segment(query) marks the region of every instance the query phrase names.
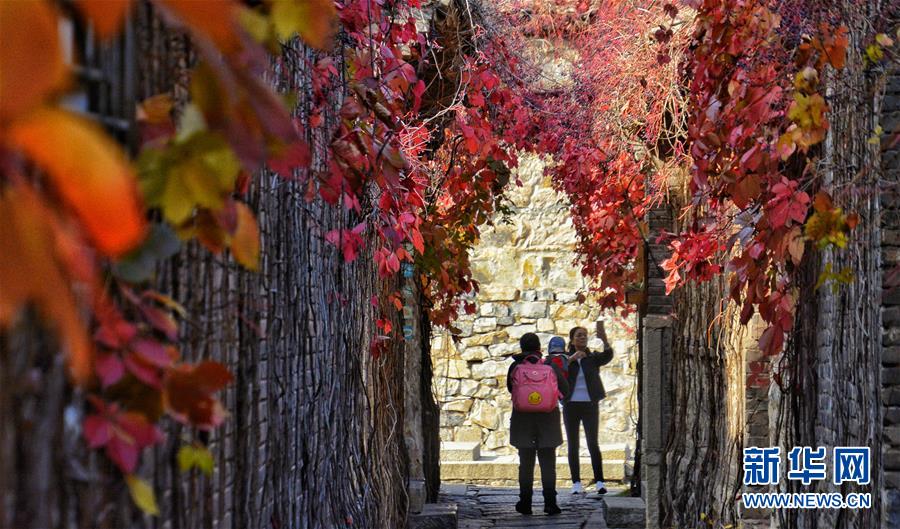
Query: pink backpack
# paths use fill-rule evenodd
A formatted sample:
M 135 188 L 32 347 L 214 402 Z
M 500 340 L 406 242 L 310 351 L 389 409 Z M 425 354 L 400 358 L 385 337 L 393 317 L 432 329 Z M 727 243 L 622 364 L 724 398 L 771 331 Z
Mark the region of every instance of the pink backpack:
M 557 377 L 553 368 L 549 365 L 542 363 L 537 355 L 532 355 L 525 358 L 515 369 L 512 376 L 512 401 L 514 410 L 522 412 L 534 412 L 547 413 L 556 408 L 559 396 Z

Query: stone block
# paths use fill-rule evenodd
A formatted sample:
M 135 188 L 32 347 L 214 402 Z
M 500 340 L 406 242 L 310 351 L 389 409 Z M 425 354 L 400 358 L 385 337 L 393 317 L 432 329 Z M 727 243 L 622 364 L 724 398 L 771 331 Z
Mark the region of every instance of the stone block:
M 640 498 L 619 496 L 606 496 L 602 499 L 606 504 L 606 522 L 609 527 L 625 529 L 643 529 L 645 525 L 645 505 L 643 499 Z
M 509 446 L 509 431 L 499 430 L 489 433 L 484 442 L 485 447 L 489 450 L 496 450 L 500 448 Z
M 893 445 L 900 446 L 900 426 L 889 426 L 884 428 L 883 432 L 884 440 L 889 444 Z
M 542 301 L 553 301 L 555 298 L 555 294 L 553 290 L 549 289 L 542 289 L 537 292 L 537 300 Z
M 475 411 L 470 416 L 471 422 L 491 430 L 496 430 L 499 425 L 499 413 L 496 408 L 482 402 Z
M 553 314 L 551 314 L 551 317 L 557 320 L 562 319 L 582 319 L 587 317 L 589 312 L 588 310 L 579 304 L 567 304 L 559 306 Z
M 882 461 L 885 470 L 896 471 L 900 471 L 900 448 L 893 448 L 883 447 Z
M 556 300 L 562 303 L 570 303 L 576 300 L 578 298 L 574 292 L 556 292 Z
M 519 353 L 520 351 L 518 344 L 512 343 L 505 343 L 501 344 L 496 344 L 488 347 L 489 356 L 493 358 L 504 358 Z
M 900 388 L 882 388 L 881 392 L 882 394 L 882 404 L 885 406 L 900 406 Z
M 473 328 L 474 326 L 472 321 L 467 321 L 460 319 L 453 323 L 455 327 L 460 330 L 459 337 L 463 338 L 471 336 L 473 333 Z
M 541 318 L 537 320 L 536 326 L 537 330 L 541 332 L 555 332 L 555 324 L 553 320 L 548 318 Z
M 537 331 L 536 324 L 522 324 L 520 325 L 515 325 L 507 327 L 505 331 L 508 335 L 509 338 L 517 340 L 522 337 L 525 333 L 532 332 L 532 333 Z
M 453 435 L 453 441 L 460 442 L 472 442 L 481 443 L 482 437 L 482 429 L 477 426 L 464 426 L 457 428 Z
M 894 229 L 886 229 L 881 232 L 882 242 L 883 245 L 894 246 L 900 246 L 900 230 Z M 898 198 L 897 194 L 894 192 L 887 198 L 892 201 L 896 203 Z
M 407 487 L 409 500 L 408 503 L 408 509 L 410 513 L 420 513 L 424 507 L 426 496 L 426 491 L 424 479 L 410 479 Z
M 440 448 L 440 457 L 441 461 L 477 461 L 480 457 L 480 442 L 442 442 Z
M 407 529 L 458 529 L 458 509 L 456 503 L 446 503 L 432 504 L 425 504 L 421 512 L 412 514 L 408 516 Z
M 497 318 L 493 317 L 482 317 L 474 320 L 474 326 L 473 331 L 478 334 L 495 330 L 497 326 Z
M 900 425 L 900 407 L 884 407 L 883 410 L 883 421 L 886 426 L 895 425 Z
M 897 323 L 900 323 L 900 307 L 894 306 L 889 307 L 882 309 L 882 321 L 884 325 L 889 325 Z
M 888 347 L 884 347 L 882 351 L 882 364 L 900 364 L 900 346 L 892 346 Z
M 452 412 L 456 412 L 467 413 L 471 409 L 473 404 L 473 400 L 468 398 L 464 399 L 457 399 L 448 401 L 443 403 L 441 407 L 443 411 Z
M 882 505 L 883 509 L 882 524 L 882 528 L 893 528 L 900 527 L 900 490 L 887 490 L 882 492 Z
M 472 364 L 471 371 L 471 378 L 475 380 L 479 380 L 487 378 L 494 378 L 507 375 L 509 367 L 509 362 L 494 360 L 487 360 L 487 361 Z
M 896 327 L 891 327 L 884 330 L 882 334 L 882 343 L 884 347 L 900 345 L 900 328 Z
M 468 379 L 460 381 L 460 386 L 458 392 L 458 394 L 463 396 L 470 397 L 474 396 L 479 386 L 478 382 L 471 380 Z
M 480 399 L 486 398 L 492 396 L 496 393 L 497 389 L 493 387 L 489 386 L 485 384 L 480 384 L 474 396 Z M 482 382 L 486 382 L 483 379 Z
M 487 346 L 499 343 L 504 342 L 508 339 L 509 335 L 506 331 L 496 331 L 482 334 L 463 339 L 463 343 L 467 346 Z
M 470 361 L 480 361 L 486 359 L 489 355 L 488 348 L 484 346 L 473 346 L 471 347 L 467 347 L 460 355 L 463 360 Z
M 889 386 L 900 385 L 900 367 L 892 367 L 888 368 L 882 368 L 882 378 L 881 382 L 883 386 Z
M 547 316 L 547 311 L 548 305 L 546 301 L 532 301 L 528 302 L 519 302 L 512 305 L 512 312 L 522 318 L 542 318 Z
M 896 287 L 890 287 L 882 290 L 882 304 L 886 306 L 900 305 L 900 288 Z
M 521 292 L 520 299 L 526 302 L 531 302 L 536 301 L 537 297 L 537 291 L 533 290 L 525 290 Z
M 470 377 L 471 372 L 466 361 L 462 360 L 448 359 L 439 359 L 434 361 L 433 371 L 436 376 L 441 377 L 461 379 Z
M 884 471 L 884 487 L 891 489 L 900 489 L 900 472 L 894 471 Z
M 460 426 L 464 423 L 465 419 L 465 415 L 461 413 L 451 412 L 444 412 L 440 414 L 439 424 L 442 428 L 446 428 L 451 427 Z
M 497 306 L 495 303 L 487 302 L 479 304 L 479 314 L 483 316 L 490 316 L 494 315 L 494 311 Z
M 516 322 L 514 317 L 510 315 L 505 315 L 507 316 L 499 316 L 498 319 L 498 325 L 505 326 L 512 325 Z
M 478 297 L 481 299 L 491 301 L 517 301 L 520 290 L 512 286 L 495 283 L 488 283 L 482 285 L 480 288 Z

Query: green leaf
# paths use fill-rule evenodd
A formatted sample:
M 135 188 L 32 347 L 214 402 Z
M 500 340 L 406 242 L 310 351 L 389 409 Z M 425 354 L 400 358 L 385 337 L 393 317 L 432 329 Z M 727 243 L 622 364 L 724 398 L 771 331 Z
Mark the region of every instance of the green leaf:
M 184 445 L 178 450 L 177 458 L 179 469 L 183 472 L 187 471 L 194 467 L 198 467 L 205 475 L 211 475 L 213 470 L 214 463 L 213 456 L 205 446 L 195 444 L 193 445 Z
M 131 496 L 136 506 L 148 515 L 159 516 L 159 511 L 154 492 L 150 485 L 144 480 L 132 474 L 125 477 L 129 490 Z
M 143 244 L 137 249 L 118 261 L 113 266 L 113 273 L 119 278 L 132 283 L 139 283 L 151 279 L 155 270 L 156 263 L 174 255 L 180 248 L 180 242 L 173 230 L 167 224 L 157 223 L 152 225 L 149 234 Z

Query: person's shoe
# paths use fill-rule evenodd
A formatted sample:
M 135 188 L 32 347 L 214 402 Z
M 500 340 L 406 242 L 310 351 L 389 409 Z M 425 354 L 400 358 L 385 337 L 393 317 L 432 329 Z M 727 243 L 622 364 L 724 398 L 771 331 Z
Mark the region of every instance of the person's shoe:
M 562 512 L 557 503 L 554 501 L 550 503 L 545 502 L 544 512 L 548 515 L 556 515 Z
M 580 481 L 574 481 L 572 487 L 572 491 L 571 489 L 572 494 L 583 494 L 583 489 L 582 485 Z
M 523 500 L 521 500 L 516 503 L 515 508 L 516 511 L 524 515 L 532 515 L 532 510 L 530 502 L 526 502 Z
M 607 492 L 604 482 L 600 481 L 599 480 L 596 484 L 596 490 L 599 495 L 605 495 Z

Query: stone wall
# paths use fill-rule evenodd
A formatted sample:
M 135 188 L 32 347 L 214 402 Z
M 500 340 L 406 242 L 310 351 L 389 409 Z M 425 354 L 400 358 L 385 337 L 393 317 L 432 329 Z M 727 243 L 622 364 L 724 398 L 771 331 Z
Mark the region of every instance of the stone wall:
M 568 202 L 552 188 L 549 178 L 543 175 L 544 162 L 534 157 L 523 157 L 517 172 L 522 184 L 510 193 L 512 214 L 506 219 L 496 219 L 496 225 L 485 230 L 472 255 L 473 271 L 482 288 L 476 297 L 477 313 L 460 317 L 455 326 L 462 331 L 455 342 L 448 331 L 437 332 L 432 342 L 432 359 L 434 363 L 434 393 L 441 407 L 441 440 L 480 442 L 482 450 L 505 454 L 515 451 L 509 445 L 508 431 L 511 401 L 505 385 L 511 355 L 519 352 L 518 339 L 527 332 L 537 332 L 545 351 L 550 338 L 556 334 L 568 340 L 568 331 L 575 326 L 585 326 L 592 335 L 596 320 L 602 320 L 615 353 L 614 360 L 600 371 L 608 396 L 600 405 L 600 443 L 625 443 L 633 451 L 637 418 L 636 375 L 637 350 L 634 335 L 634 317 L 623 318 L 577 300 L 577 291 L 587 288 L 573 259 L 576 236 L 568 215 Z M 588 344 L 593 349 L 601 348 L 600 341 L 593 337 Z M 582 453 L 588 454 L 582 441 Z
M 885 179 L 882 197 L 883 214 L 882 219 L 883 293 L 882 297 L 883 345 L 881 362 L 883 431 L 882 458 L 884 473 L 884 489 L 882 493 L 883 511 L 883 527 L 900 525 L 900 289 L 897 285 L 896 271 L 900 261 L 900 198 L 895 187 L 900 179 L 900 146 L 895 145 L 883 153 L 883 166 Z M 900 71 L 889 79 L 884 100 L 882 123 L 888 137 L 900 133 Z

